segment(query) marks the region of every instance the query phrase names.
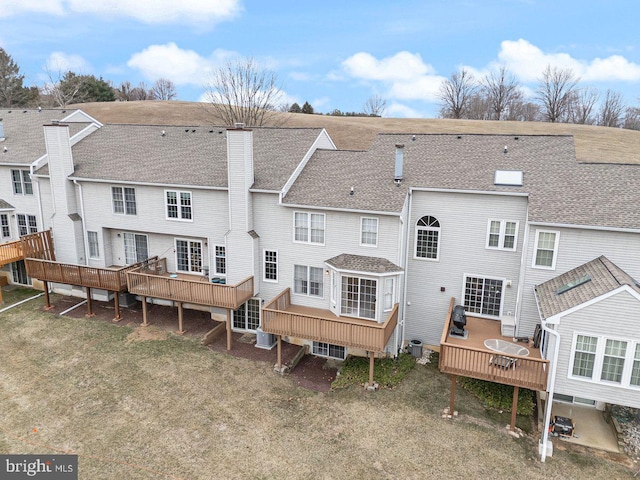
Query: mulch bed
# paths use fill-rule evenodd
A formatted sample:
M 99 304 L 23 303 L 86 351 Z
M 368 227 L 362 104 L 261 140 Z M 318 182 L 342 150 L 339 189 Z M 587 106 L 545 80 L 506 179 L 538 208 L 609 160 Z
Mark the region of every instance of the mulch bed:
M 291 380 L 300 387 L 320 392 L 328 392 L 337 373 L 337 368 L 328 367 L 326 358 L 306 354 L 297 365 L 289 373 Z M 277 350 L 275 346 L 270 350 L 255 347 L 256 336 L 250 333 L 232 332 L 232 349 L 227 351 L 226 333 L 222 332 L 207 348 L 236 357 L 275 364 L 277 360 Z M 82 303 L 83 299 L 69 296 L 56 296 L 52 301 L 52 308 L 48 312 L 57 316 L 66 311 L 65 315 L 74 318 L 84 318 L 91 321 L 102 321 L 113 322 L 115 315 L 115 309 L 113 301 L 108 302 L 92 301 L 93 316 L 87 318 L 87 305 Z M 183 309 L 183 320 L 184 336 L 201 338 L 220 322 L 213 321 L 209 312 L 187 309 Z M 178 314 L 177 307 L 148 304 L 148 322 L 156 328 L 177 334 L 178 328 Z M 135 328 L 140 326 L 143 320 L 141 303 L 137 301 L 131 307 L 120 307 L 122 319 L 115 325 L 127 325 Z M 302 347 L 282 341 L 282 363 L 288 365 Z M 77 308 L 68 310 L 78 304 Z

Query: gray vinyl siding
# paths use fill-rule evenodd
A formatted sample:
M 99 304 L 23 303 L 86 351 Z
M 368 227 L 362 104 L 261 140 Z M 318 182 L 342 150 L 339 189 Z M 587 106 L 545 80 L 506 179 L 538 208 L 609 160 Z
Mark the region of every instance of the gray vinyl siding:
M 399 265 L 401 260 L 399 244 L 400 240 L 399 217 L 371 215 L 357 212 L 345 212 L 290 208 L 277 205 L 278 195 L 262 193 L 254 195 L 254 210 L 255 228 L 260 237 L 260 296 L 268 302 L 272 298 L 287 288 L 292 288 L 292 302 L 296 304 L 325 309 L 331 309 L 330 292 L 330 275 L 323 275 L 323 298 L 293 294 L 293 285 L 294 265 L 303 265 L 321 268 L 326 271 L 325 261 L 343 253 L 385 258 Z M 325 213 L 325 245 L 294 243 L 294 212 Z M 362 216 L 378 217 L 378 247 L 360 246 L 360 222 Z M 263 250 L 274 250 L 278 252 L 278 283 L 263 281 Z M 396 282 L 396 298 L 398 298 L 398 282 Z
M 515 313 L 517 290 L 527 206 L 527 197 L 419 191 L 412 194 L 411 214 L 408 223 L 408 260 L 407 291 L 405 319 L 405 340 L 418 339 L 429 345 L 439 344 L 450 299 L 455 296 L 456 304 L 463 304 L 464 274 L 509 280 L 512 286 L 503 288 L 503 305 L 502 314 Z M 422 217 L 428 215 L 436 217 L 440 224 L 440 243 L 439 260 L 415 259 L 416 222 Z M 515 251 L 486 249 L 488 219 L 518 221 L 517 247 Z
M 629 323 L 630 319 L 637 318 L 640 302 L 629 293 L 623 291 L 561 318 L 557 330 L 561 336 L 556 375 L 556 393 L 564 394 L 619 405 L 624 405 L 640 409 L 640 388 L 630 388 L 593 381 L 586 381 L 569 378 L 569 369 L 573 344 L 574 332 L 587 335 L 630 341 L 640 341 L 640 332 Z
M 524 262 L 525 271 L 522 307 L 518 322 L 517 334 L 523 336 L 532 336 L 536 324 L 540 321 L 533 291 L 533 287 L 583 264 L 603 255 L 636 279 L 640 279 L 640 234 L 614 231 L 592 230 L 581 228 L 560 228 L 531 225 L 529 229 L 529 234 L 526 258 Z M 532 264 L 535 253 L 536 230 L 548 230 L 560 232 L 556 265 L 554 270 L 532 268 Z
M 83 197 L 87 231 L 96 231 L 101 241 L 101 259 L 89 259 L 93 266 L 125 265 L 122 232 L 149 234 L 149 254 L 167 257 L 171 269 L 175 269 L 175 255 L 173 251 L 173 239 L 179 238 L 203 240 L 203 251 L 214 250 L 205 248 L 204 241 L 210 245 L 225 245 L 225 234 L 229 231 L 228 221 L 227 192 L 222 191 L 195 189 L 178 189 L 191 191 L 193 222 L 166 219 L 165 191 L 172 188 L 158 186 L 148 186 L 83 182 Z M 117 214 L 113 212 L 111 186 L 134 187 L 136 197 L 136 215 Z M 203 258 L 203 266 L 212 265 L 212 254 Z M 154 234 L 167 240 L 156 242 Z

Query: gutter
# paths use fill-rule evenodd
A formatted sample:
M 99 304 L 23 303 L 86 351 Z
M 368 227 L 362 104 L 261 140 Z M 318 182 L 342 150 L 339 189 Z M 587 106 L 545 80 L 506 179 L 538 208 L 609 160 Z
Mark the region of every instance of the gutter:
M 547 389 L 547 398 L 545 408 L 545 418 L 542 435 L 539 445 L 540 448 L 541 462 L 545 462 L 549 440 L 549 431 L 554 390 L 560 343 L 560 334 L 556 331 L 548 327 L 545 319 L 543 319 L 540 308 L 537 294 L 534 286 L 534 296 L 536 300 L 536 304 L 540 317 L 542 329 L 555 337 L 556 341 L 554 348 L 553 360 L 550 364 L 550 377 Z M 541 347 L 543 346 L 541 341 Z
M 89 257 L 88 238 L 86 228 L 86 220 L 84 208 L 83 192 L 82 185 L 78 183 L 77 179 L 73 179 L 73 183 L 78 187 L 79 191 L 80 203 L 80 207 L 82 219 L 83 243 L 85 252 L 84 253 L 85 265 L 89 266 Z

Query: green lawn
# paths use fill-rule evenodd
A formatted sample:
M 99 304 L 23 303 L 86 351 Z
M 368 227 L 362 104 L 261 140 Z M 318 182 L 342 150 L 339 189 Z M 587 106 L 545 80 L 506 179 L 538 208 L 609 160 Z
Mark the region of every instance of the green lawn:
M 449 402 L 449 378 L 439 373 L 436 365 L 416 365 L 398 387 L 368 393 L 359 387 L 346 387 L 324 394 L 297 387 L 288 378 L 275 375 L 270 364 L 241 359 L 211 351 L 188 337 L 158 335 L 156 340 L 137 341 L 134 329 L 96 320 L 59 317 L 41 311 L 42 297 L 0 314 L 0 453 L 38 454 L 60 452 L 78 453 L 80 479 L 118 479 L 349 478 L 505 478 L 547 479 L 585 477 L 591 479 L 631 478 L 632 470 L 592 455 L 557 450 L 545 465 L 537 461 L 537 437 L 512 438 L 505 430 L 509 415 L 494 420 L 471 394 L 458 388 L 457 403 L 459 418 L 443 419 L 440 415 Z

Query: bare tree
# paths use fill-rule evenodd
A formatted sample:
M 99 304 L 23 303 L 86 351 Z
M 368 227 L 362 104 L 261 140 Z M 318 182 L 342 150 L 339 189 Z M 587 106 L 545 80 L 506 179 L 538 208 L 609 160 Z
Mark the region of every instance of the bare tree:
M 133 88 L 131 92 L 131 101 L 137 101 L 152 100 L 151 89 L 148 88 L 145 82 L 140 82 L 137 87 Z
M 77 102 L 83 87 L 84 76 L 78 75 L 70 71 L 64 72 L 58 67 L 47 64 L 44 66 L 49 81 L 44 84 L 41 89 L 41 93 L 43 97 L 48 99 L 49 104 L 61 107 Z
M 607 89 L 604 100 L 600 107 L 598 114 L 598 125 L 610 127 L 617 127 L 621 125 L 622 121 L 623 113 L 625 110 L 625 104 L 622 95 L 618 92 Z
M 628 107 L 625 112 L 624 122 L 623 126 L 625 129 L 640 130 L 640 107 Z
M 465 114 L 465 118 L 477 120 L 487 120 L 491 118 L 490 107 L 486 97 L 480 92 L 477 92 L 471 95 L 467 103 Z
M 438 96 L 441 102 L 441 107 L 440 114 L 445 118 L 451 118 L 458 119 L 466 117 L 468 105 L 471 98 L 476 92 L 478 87 L 473 75 L 467 70 L 463 68 L 458 72 L 453 73 L 449 79 L 444 80 L 441 84 Z
M 568 115 L 568 120 L 573 123 L 580 124 L 591 124 L 595 123 L 595 119 L 593 115 L 594 110 L 599 98 L 599 94 L 597 90 L 591 87 L 586 87 L 575 90 L 569 102 Z
M 492 113 L 491 118 L 495 120 L 503 120 L 506 115 L 510 104 L 521 97 L 521 89 L 519 80 L 503 65 L 497 70 L 488 74 L 481 80 L 481 90 L 488 103 Z
M 156 81 L 151 89 L 150 94 L 151 98 L 155 100 L 174 100 L 177 95 L 176 87 L 174 83 L 168 79 L 164 78 L 161 78 Z
M 535 103 L 525 100 L 523 95 L 521 97 L 513 101 L 504 119 L 511 121 L 541 121 L 542 116 L 541 114 L 539 105 Z
M 251 126 L 260 126 L 273 121 L 278 107 L 281 102 L 282 90 L 275 72 L 262 68 L 251 58 L 234 61 L 229 61 L 214 71 L 209 82 L 205 87 L 210 100 L 213 113 L 227 125 L 233 125 L 238 122 Z
M 366 115 L 377 117 L 382 117 L 386 113 L 387 105 L 386 99 L 376 94 L 374 94 L 367 99 L 364 105 L 363 110 Z
M 537 89 L 536 96 L 541 106 L 542 113 L 547 121 L 552 122 L 560 122 L 566 119 L 570 103 L 579 80 L 571 69 L 565 69 L 548 65 L 542 75 Z

